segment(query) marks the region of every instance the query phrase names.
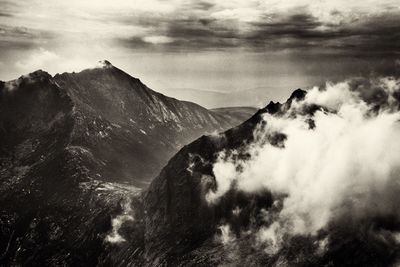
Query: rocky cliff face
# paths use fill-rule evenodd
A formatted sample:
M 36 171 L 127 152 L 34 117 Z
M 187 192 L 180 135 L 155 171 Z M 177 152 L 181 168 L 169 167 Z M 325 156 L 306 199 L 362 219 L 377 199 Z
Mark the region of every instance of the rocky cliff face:
M 192 103 L 179 101 L 151 90 L 137 79 L 112 66 L 108 61 L 102 67 L 86 70 L 79 73 L 63 73 L 53 77 L 42 71 L 37 71 L 12 81 L 0 82 L 0 265 L 53 266 L 67 265 L 72 266 L 118 265 L 128 261 L 132 264 L 140 264 L 144 257 L 143 209 L 139 192 L 181 146 L 203 134 L 222 130 L 238 123 L 239 118 L 223 116 Z

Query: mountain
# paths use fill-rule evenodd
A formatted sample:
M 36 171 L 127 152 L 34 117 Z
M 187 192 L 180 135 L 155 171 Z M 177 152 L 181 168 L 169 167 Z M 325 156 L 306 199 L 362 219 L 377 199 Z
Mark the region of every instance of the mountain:
M 178 99 L 189 101 L 193 101 L 207 108 L 211 109 L 229 106 L 234 107 L 246 106 L 259 107 L 257 108 L 265 106 L 265 101 L 269 99 L 274 99 L 280 101 L 285 100 L 288 96 L 288 91 L 286 88 L 271 86 L 266 87 L 259 87 L 241 90 L 232 90 L 228 92 L 216 91 L 211 91 L 199 89 L 183 88 L 174 88 L 162 89 L 162 92 L 170 96 L 172 96 Z
M 54 76 L 54 82 L 59 86 L 67 91 L 74 104 L 78 124 L 71 143 L 87 147 L 99 162 L 100 174 L 114 180 L 147 182 L 158 173 L 168 160 L 180 147 L 205 133 L 210 133 L 228 128 L 239 121 L 232 117 L 224 117 L 190 102 L 180 101 L 167 97 L 148 88 L 141 82 L 106 62 L 103 67 L 71 74 L 67 73 Z M 107 166 L 103 168 L 104 162 Z
M 40 70 L 13 81 L 0 83 L 0 266 L 327 266 L 397 266 L 400 261 L 399 168 L 398 151 L 400 96 L 400 81 L 393 78 L 357 79 L 308 91 L 296 89 L 284 103 L 271 102 L 244 122 L 238 123 L 252 112 L 252 108 L 226 108 L 207 110 L 195 104 L 172 99 L 150 90 L 137 80 L 106 62 L 102 67 L 77 73 L 64 73 L 53 77 Z M 134 168 L 157 167 L 163 163 L 146 162 L 172 153 L 185 141 L 201 133 L 205 134 L 192 142 L 182 146 L 146 188 L 145 178 L 137 177 Z M 223 132 L 213 132 L 231 125 L 238 125 Z M 172 152 L 162 152 L 163 143 Z
M 111 253 L 123 240 L 118 233 L 121 222 L 130 221 L 131 225 L 141 227 L 141 220 L 132 220 L 143 212 L 140 192 L 167 162 L 169 158 L 185 144 L 204 134 L 223 130 L 239 123 L 241 116 L 227 115 L 208 110 L 194 103 L 176 100 L 149 89 L 143 83 L 105 61 L 100 67 L 76 73 L 65 73 L 52 76 L 40 70 L 7 82 L 0 82 L 0 266 L 14 265 L 19 266 L 93 266 L 111 261 L 126 259 L 126 254 L 118 256 L 117 252 Z M 128 232 L 136 246 L 143 246 L 144 230 Z M 132 250 L 128 247 L 129 256 L 137 259 L 142 250 Z M 132 211 L 130 205 L 137 205 Z
M 10 125 L 9 129 L 3 126 L 4 136 L 12 137 L 18 127 L 27 127 L 24 122 L 29 117 L 22 118 L 28 112 L 38 112 L 35 106 L 54 99 L 46 99 L 47 93 L 53 90 L 62 90 L 65 95 L 63 100 L 58 101 L 70 102 L 70 110 L 56 110 L 57 106 L 52 107 L 52 112 L 61 118 L 65 114 L 70 112 L 73 125 L 67 130 L 71 132 L 69 144 L 87 150 L 92 162 L 96 166 L 97 174 L 100 180 L 127 182 L 143 188 L 157 173 L 167 161 L 180 147 L 204 134 L 222 130 L 233 126 L 239 123 L 242 117 L 228 116 L 208 110 L 194 103 L 182 101 L 167 97 L 148 88 L 137 79 L 130 76 L 107 62 L 101 67 L 87 70 L 77 73 L 68 73 L 58 74 L 52 77 L 41 71 L 36 72 L 16 80 L 4 84 L 3 88 L 18 87 L 7 91 L 3 89 L 3 99 L 9 103 L 7 106 L 3 105 L 2 111 L 3 125 Z M 40 87 L 35 96 L 28 87 Z M 20 106 L 17 113 L 21 118 L 15 119 L 14 115 L 16 106 Z M 35 79 L 47 84 L 41 85 L 30 79 Z M 22 85 L 27 87 L 19 90 Z M 30 94 L 31 99 L 26 98 Z
M 288 193 L 278 193 L 261 186 L 253 188 L 251 182 L 246 184 L 245 177 L 240 177 L 229 185 L 226 181 L 217 181 L 217 174 L 232 180 L 247 168 L 253 168 L 246 179 L 251 179 L 261 167 L 247 164 L 261 153 L 253 146 L 268 143 L 269 150 L 284 151 L 288 136 L 280 132 L 269 132 L 259 141 L 259 130 L 282 118 L 284 124 L 290 119 L 294 125 L 299 118 L 305 118 L 304 130 L 316 139 L 316 121 L 322 117 L 329 118 L 335 114 L 330 107 L 306 102 L 307 92 L 298 88 L 284 104 L 271 102 L 242 124 L 216 136 L 203 136 L 179 151 L 151 184 L 144 196 L 145 248 L 148 265 L 177 266 L 396 266 L 400 258 L 400 246 L 398 240 L 400 222 L 396 208 L 397 198 L 393 196 L 398 194 L 398 173 L 390 187 L 388 178 L 380 185 L 383 178 L 370 178 L 378 181 L 368 186 L 362 177 L 352 183 L 361 184 L 352 188 L 335 188 L 329 179 L 325 182 L 328 191 L 355 190 L 336 207 L 326 226 L 315 233 L 302 232 L 312 222 L 311 215 L 302 213 L 303 203 L 292 203 L 296 208 L 282 215 L 281 212 L 288 203 Z M 389 109 L 397 113 L 400 106 L 399 91 L 385 85 L 381 88 L 369 81 L 356 81 L 351 83 L 356 96 L 365 115 L 367 124 L 371 122 L 371 116 L 386 116 Z M 303 190 L 299 181 L 292 189 L 295 194 L 302 194 L 298 201 L 311 199 L 316 190 L 323 190 L 321 185 L 315 190 L 312 183 Z M 291 158 L 290 166 L 294 166 L 308 153 L 312 153 L 311 149 L 299 151 L 300 155 Z M 354 100 L 346 98 L 340 101 L 349 101 L 350 106 L 345 106 L 341 112 L 350 111 L 349 117 L 354 119 Z M 322 205 L 335 197 L 341 198 L 342 194 L 322 197 L 315 205 Z M 210 192 L 215 194 L 224 189 L 224 194 L 218 195 L 218 201 L 210 201 Z M 320 92 L 326 99 L 338 96 L 326 94 L 322 91 L 313 91 L 313 97 Z M 215 169 L 215 164 L 225 159 L 224 169 Z M 319 221 L 325 215 L 318 211 L 313 220 Z M 306 224 L 301 224 L 300 216 L 305 216 Z M 341 149 L 338 142 L 331 147 Z M 374 195 L 385 188 L 380 197 Z M 322 144 L 329 142 L 325 135 Z M 287 217 L 293 213 L 300 217 Z M 265 160 L 259 163 L 269 166 Z M 344 87 L 340 84 L 338 94 Z M 327 101 L 328 105 L 339 103 Z M 366 105 L 372 108 L 365 112 Z M 297 232 L 291 233 L 292 226 Z M 287 186 L 288 181 L 279 187 Z M 371 191 L 372 196 L 365 197 Z M 349 171 L 354 176 L 356 171 Z M 351 210 L 360 203 L 357 209 Z M 289 171 L 288 167 L 281 171 Z M 337 164 L 332 161 L 329 165 Z M 332 169 L 339 172 L 344 170 Z M 350 158 L 358 157 L 354 154 Z
M 227 107 L 223 108 L 218 108 L 210 109 L 213 111 L 225 117 L 225 115 L 229 121 L 229 117 L 238 118 L 240 122 L 241 123 L 245 121 L 251 117 L 256 113 L 258 109 L 253 107 Z
M 192 101 L 197 103 L 207 108 L 215 108 L 228 105 L 225 102 L 229 96 L 228 94 L 222 92 L 197 89 L 185 88 L 169 88 L 167 89 L 162 89 L 161 93 L 163 93 L 181 100 Z

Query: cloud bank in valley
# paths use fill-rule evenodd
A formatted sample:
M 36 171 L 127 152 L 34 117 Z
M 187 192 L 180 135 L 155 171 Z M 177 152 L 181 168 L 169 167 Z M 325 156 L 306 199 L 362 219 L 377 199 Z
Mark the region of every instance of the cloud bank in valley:
M 265 123 L 260 123 L 254 132 L 254 141 L 246 145 L 244 151 L 222 151 L 213 168 L 218 190 L 209 192 L 206 197 L 210 203 L 217 203 L 231 188 L 251 194 L 257 194 L 267 189 L 273 194 L 280 209 L 274 214 L 265 211 L 265 224 L 257 230 L 258 241 L 269 243 L 270 247 L 278 249 L 284 235 L 314 235 L 345 218 L 354 222 L 377 218 L 390 218 L 394 221 L 400 220 L 398 205 L 400 198 L 400 119 L 399 104 L 400 80 L 392 77 L 366 79 L 353 79 L 338 83 L 328 83 L 324 86 L 310 89 L 303 100 L 294 100 L 284 113 L 272 114 L 267 113 L 262 116 Z M 245 159 L 235 156 L 240 152 L 250 155 Z M 272 142 L 277 135 L 283 137 L 277 142 Z M 398 236 L 395 231 L 391 237 Z

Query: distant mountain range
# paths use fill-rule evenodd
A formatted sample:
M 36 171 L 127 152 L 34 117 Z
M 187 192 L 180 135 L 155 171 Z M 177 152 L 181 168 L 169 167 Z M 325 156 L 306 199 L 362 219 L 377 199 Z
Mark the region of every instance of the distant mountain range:
M 272 100 L 277 101 L 284 101 L 288 96 L 287 90 L 284 90 L 280 87 L 269 86 L 267 87 L 262 87 L 240 90 L 232 90 L 228 92 L 211 91 L 207 90 L 187 88 L 174 88 L 162 89 L 163 93 L 181 100 L 192 101 L 208 108 L 216 108 L 228 106 L 233 107 L 251 106 L 252 107 L 262 107 L 266 105 L 268 101 Z
M 7 82 L 0 83 L 0 266 L 18 265 L 55 266 L 63 265 L 90 266 L 98 264 L 101 258 L 105 262 L 109 254 L 105 253 L 108 248 L 107 236 L 114 234 L 112 218 L 122 212 L 132 200 L 159 172 L 173 154 L 186 144 L 205 134 L 216 133 L 241 123 L 249 114 L 249 109 L 209 110 L 191 102 L 180 101 L 151 90 L 139 80 L 117 68 L 105 60 L 100 67 L 86 70 L 78 73 L 65 73 L 52 76 L 40 70 Z M 143 233 L 139 231 L 137 242 L 141 242 Z M 109 241 L 118 240 L 118 236 L 110 236 Z

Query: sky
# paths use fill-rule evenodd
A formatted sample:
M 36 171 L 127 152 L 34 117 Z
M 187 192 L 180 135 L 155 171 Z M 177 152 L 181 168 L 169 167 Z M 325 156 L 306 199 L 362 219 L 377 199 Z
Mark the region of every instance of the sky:
M 400 0 L 352 0 L 228 0 L 133 0 L 71 0 L 67 1 L 13 0 L 0 0 L 0 80 L 10 80 L 38 69 L 43 69 L 52 74 L 68 71 L 76 71 L 95 66 L 99 60 L 107 59 L 115 66 L 140 79 L 151 88 L 167 94 L 187 88 L 198 90 L 226 92 L 266 88 L 262 92 L 273 100 L 283 100 L 294 88 L 311 86 L 330 80 L 334 81 L 353 76 L 369 74 L 393 74 L 400 66 Z

